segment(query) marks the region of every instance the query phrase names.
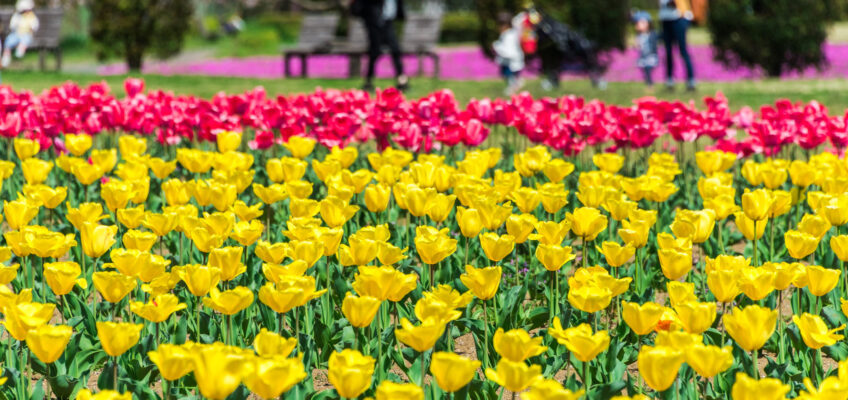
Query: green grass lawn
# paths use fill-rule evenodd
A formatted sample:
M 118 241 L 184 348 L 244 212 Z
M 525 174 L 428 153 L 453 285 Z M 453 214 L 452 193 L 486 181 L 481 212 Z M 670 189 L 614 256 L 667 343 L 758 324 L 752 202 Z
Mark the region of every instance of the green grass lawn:
M 665 99 L 694 100 L 699 103 L 702 97 L 721 91 L 730 99 L 731 107 L 735 109 L 748 105 L 756 108 L 763 104 L 768 104 L 779 98 L 786 98 L 797 101 L 817 100 L 830 108 L 832 113 L 840 113 L 848 107 L 848 80 L 764 80 L 760 81 L 715 83 L 703 82 L 695 94 L 679 90 L 670 94 L 658 89 L 654 96 Z M 361 84 L 361 80 L 339 79 L 257 79 L 187 76 L 162 76 L 150 75 L 145 77 L 147 88 L 172 91 L 178 94 L 190 94 L 208 98 L 218 92 L 237 93 L 259 86 L 264 86 L 269 95 L 312 92 L 316 87 L 346 89 L 356 88 Z M 573 94 L 614 104 L 630 104 L 632 100 L 648 94 L 641 83 L 610 83 L 609 88 L 603 91 L 592 88 L 587 80 L 563 81 L 563 87 L 557 92 L 543 92 L 538 81 L 529 81 L 525 88 L 535 96 Z M 111 85 L 114 91 L 122 95 L 125 76 L 102 77 L 93 75 L 54 73 L 43 73 L 31 71 L 3 71 L 1 82 L 18 90 L 29 90 L 37 92 L 70 80 L 83 85 L 104 80 Z M 445 88 L 451 89 L 462 103 L 474 98 L 493 97 L 502 97 L 503 83 L 497 80 L 479 81 L 458 81 L 436 80 L 429 78 L 413 78 L 409 97 L 420 97 L 435 90 Z M 389 85 L 390 81 L 380 81 L 381 85 Z

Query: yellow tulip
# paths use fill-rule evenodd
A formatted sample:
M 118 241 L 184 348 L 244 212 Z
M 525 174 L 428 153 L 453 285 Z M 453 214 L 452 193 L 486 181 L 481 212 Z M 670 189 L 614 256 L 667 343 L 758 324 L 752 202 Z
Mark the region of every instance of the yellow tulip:
M 806 267 L 806 275 L 808 282 L 807 289 L 815 296 L 823 296 L 833 290 L 838 283 L 842 271 L 838 269 L 828 269 L 820 266 L 811 265 Z
M 242 138 L 242 134 L 240 132 L 228 131 L 219 131 L 216 136 L 216 142 L 219 153 L 226 153 L 234 151 L 241 145 Z
M 321 217 L 328 226 L 332 228 L 336 228 L 341 226 L 359 210 L 359 206 L 351 205 L 337 197 L 328 197 L 320 202 L 320 211 Z
M 248 352 L 239 348 L 218 343 L 210 345 L 199 345 L 192 349 L 192 354 L 194 361 L 193 373 L 199 389 L 203 397 L 214 400 L 223 400 L 231 394 L 241 383 L 244 376 L 249 371 L 243 366 L 252 359 Z
M 193 356 L 191 351 L 186 346 L 163 343 L 158 346 L 156 350 L 147 353 L 149 358 L 157 367 L 163 379 L 173 381 L 181 378 L 193 370 L 194 368 Z
M 348 292 L 343 301 L 342 307 L 342 311 L 345 317 L 352 326 L 360 328 L 364 328 L 370 325 L 381 305 L 381 301 L 375 297 L 367 296 L 358 297 Z
M 457 207 L 456 214 L 456 221 L 460 228 L 462 235 L 468 238 L 476 237 L 482 229 L 483 225 L 479 211 L 473 208 Z
M 44 185 L 25 185 L 23 190 L 26 195 L 37 199 L 40 204 L 49 209 L 54 209 L 60 205 L 67 198 L 67 188 L 63 186 L 59 186 L 54 188 Z
M 618 229 L 617 233 L 625 243 L 637 249 L 643 247 L 647 244 L 648 237 L 653 223 L 649 223 L 649 221 L 631 220 L 622 220 L 622 227 Z
M 819 349 L 826 346 L 830 346 L 843 339 L 843 335 L 837 334 L 835 332 L 844 330 L 845 326 L 844 324 L 836 328 L 829 330 L 821 317 L 804 312 L 800 317 L 796 315 L 793 316 L 793 322 L 798 328 L 805 344 L 812 349 Z
M 436 341 L 441 337 L 445 329 L 445 322 L 433 319 L 429 319 L 416 326 L 411 323 L 407 318 L 401 318 L 401 328 L 395 329 L 395 335 L 399 341 L 419 352 L 425 352 L 434 346 Z
M 528 332 L 522 329 L 514 329 L 506 332 L 500 327 L 495 333 L 492 341 L 495 351 L 504 359 L 516 362 L 520 362 L 543 353 L 548 348 L 541 345 L 543 338 L 539 337 L 531 338 Z
M 275 284 L 268 283 L 260 289 L 259 294 L 260 301 L 278 313 L 285 313 L 289 311 L 293 308 L 305 305 L 310 300 L 317 298 L 326 293 L 327 289 L 315 291 L 315 278 L 311 276 L 287 276 Z
M 513 251 L 515 243 L 514 237 L 510 235 L 499 235 L 492 232 L 488 232 L 479 236 L 480 244 L 487 257 L 490 261 L 496 262 L 500 261 Z
M 800 231 L 792 230 L 788 230 L 784 235 L 786 249 L 791 257 L 797 259 L 802 259 L 810 255 L 816 250 L 819 241 L 817 237 Z
M 316 143 L 316 140 L 308 137 L 298 136 L 290 136 L 287 141 L 282 144 L 292 155 L 292 156 L 300 159 L 304 159 L 311 154 Z
M 622 246 L 615 242 L 607 241 L 603 242 L 601 247 L 596 247 L 597 251 L 605 256 L 607 263 L 612 267 L 619 267 L 631 259 L 635 254 L 635 248 L 629 244 Z
M 481 366 L 480 361 L 471 360 L 467 358 L 454 353 L 442 352 L 437 352 L 432 355 L 429 371 L 435 379 L 439 387 L 444 391 L 450 393 L 458 391 L 467 385 L 475 377 L 477 369 Z
M 418 226 L 416 229 L 416 235 L 414 240 L 418 254 L 422 262 L 429 265 L 435 265 L 456 251 L 457 240 L 447 236 L 447 228 L 440 231 L 434 229 L 427 226 Z
M 742 208 L 745 215 L 750 219 L 754 221 L 763 221 L 767 219 L 771 208 L 773 199 L 769 192 L 764 189 L 757 189 L 757 190 L 744 193 L 742 196 Z
M 603 171 L 613 174 L 617 173 L 623 166 L 625 160 L 623 156 L 613 153 L 598 153 L 594 154 L 592 160 L 596 167 L 597 167 Z
M 359 351 L 349 349 L 345 349 L 341 352 L 334 352 L 330 355 L 327 374 L 329 382 L 336 390 L 339 396 L 346 398 L 356 398 L 370 387 L 375 364 L 375 359 L 369 356 L 362 355 Z
M 203 298 L 203 304 L 225 315 L 231 315 L 235 314 L 251 305 L 254 299 L 253 293 L 249 288 L 242 286 L 238 286 L 233 289 L 222 292 L 214 287 L 209 291 L 209 296 Z
M 453 209 L 456 198 L 456 195 L 450 195 L 438 194 L 429 198 L 427 203 L 426 214 L 430 219 L 438 223 L 444 222 L 447 218 Z
M 389 381 L 383 381 L 377 386 L 376 393 L 376 400 L 392 400 L 399 399 L 420 400 L 424 400 L 424 392 L 422 388 L 413 383 L 397 383 Z
M 237 277 L 246 271 L 246 266 L 241 263 L 242 256 L 244 249 L 241 247 L 225 247 L 212 249 L 209 253 L 207 265 L 211 267 L 220 269 L 221 273 L 219 278 L 223 281 L 229 281 Z
M 734 400 L 784 400 L 787 393 L 792 389 L 789 385 L 784 384 L 779 380 L 775 378 L 759 378 L 755 379 L 742 372 L 737 372 L 735 382 L 731 390 L 731 395 Z
M 605 309 L 610 303 L 613 295 L 609 288 L 590 286 L 584 286 L 577 289 L 570 289 L 567 297 L 570 304 L 580 310 L 589 313 L 593 313 Z
M 139 341 L 141 331 L 145 325 L 125 322 L 102 322 L 98 321 L 96 325 L 98 337 L 102 346 L 104 351 L 110 356 L 117 357 L 124 353 L 135 345 Z
M 677 280 L 686 275 L 692 268 L 692 255 L 691 251 L 687 252 L 681 251 L 674 249 L 660 249 L 658 252 L 658 257 L 662 271 L 666 278 L 672 280 Z
M 733 270 L 716 270 L 708 273 L 707 278 L 707 284 L 711 293 L 712 293 L 718 302 L 728 303 L 741 293 L 738 280 L 738 272 Z
M 496 266 L 481 268 L 476 268 L 467 264 L 465 269 L 466 273 L 460 276 L 461 282 L 479 299 L 485 301 L 491 299 L 496 295 L 502 276 L 502 267 Z
M 703 243 L 711 236 L 715 223 L 716 217 L 715 213 L 710 209 L 696 211 L 688 210 L 679 210 L 676 215 L 674 221 L 671 226 L 672 231 L 675 236 L 690 238 L 693 243 Z
M 101 256 L 113 246 L 116 242 L 115 237 L 118 227 L 114 225 L 107 226 L 98 224 L 93 222 L 84 222 L 80 233 L 81 239 L 82 247 L 85 254 L 92 258 L 96 258 Z
M 541 374 L 541 365 L 528 365 L 523 362 L 516 362 L 505 359 L 501 359 L 498 363 L 495 369 L 488 368 L 485 372 L 486 378 L 507 389 L 515 393 L 524 391 L 529 387 L 543 378 Z
M 129 229 L 135 229 L 141 226 L 146 216 L 146 213 L 144 209 L 144 205 L 140 205 L 133 208 L 125 208 L 117 210 L 117 217 L 119 222 L 125 227 Z
M 571 229 L 574 234 L 581 237 L 586 241 L 591 241 L 595 239 L 599 233 L 606 229 L 607 225 L 607 218 L 601 214 L 597 208 L 582 207 L 577 209 L 572 213 L 566 214 L 571 223 Z
M 549 245 L 547 244 L 541 243 L 536 247 L 535 256 L 545 268 L 547 271 L 558 271 L 566 263 L 575 259 L 575 255 L 571 253 L 573 249 L 569 246 Z
M 376 184 L 374 185 L 370 185 L 365 188 L 364 198 L 367 209 L 372 212 L 381 212 L 386 210 L 391 194 L 391 187 L 383 184 Z
M 704 332 L 711 327 L 716 317 L 716 303 L 686 302 L 674 307 L 685 331 L 690 333 L 699 334 Z
M 555 214 L 568 204 L 568 199 L 569 191 L 564 190 L 564 185 L 560 184 L 546 183 L 539 187 L 538 191 L 540 196 L 543 207 L 548 214 Z
M 701 342 L 687 348 L 685 352 L 686 363 L 691 367 L 702 377 L 707 378 L 711 378 L 728 369 L 733 365 L 734 359 L 731 347 L 720 347 L 701 344 Z
M 468 291 L 464 293 L 459 292 L 448 285 L 437 285 L 435 288 L 428 292 L 423 292 L 424 298 L 433 298 L 445 303 L 452 308 L 464 308 L 472 301 L 474 297 L 472 292 Z
M 546 163 L 542 170 L 546 177 L 552 182 L 560 182 L 574 171 L 575 167 L 573 163 L 568 162 L 562 159 L 553 159 Z
M 607 331 L 600 331 L 593 333 L 589 324 L 584 323 L 577 326 L 566 329 L 562 328 L 559 318 L 555 317 L 552 327 L 548 333 L 557 340 L 560 344 L 565 345 L 570 352 L 581 362 L 588 362 L 596 358 L 598 354 L 607 350 L 610 342 L 610 337 Z
M 165 322 L 171 314 L 175 312 L 186 308 L 186 303 L 179 303 L 179 298 L 173 294 L 165 293 L 154 297 L 147 303 L 136 301 L 130 302 L 130 310 L 135 314 L 146 320 L 155 323 Z
M 121 393 L 111 390 L 103 390 L 95 394 L 87 389 L 81 389 L 77 395 L 76 400 L 133 400 L 133 396 L 131 392 Z
M 253 343 L 253 346 L 257 354 L 264 357 L 288 357 L 296 347 L 297 343 L 296 338 L 285 338 L 273 332 L 269 331 L 265 328 L 261 328 L 260 332 L 256 336 Z
M 635 303 L 622 301 L 622 317 L 627 325 L 638 335 L 646 335 L 654 331 L 664 312 L 664 307 L 656 303 L 648 302 L 641 305 Z
M 299 355 L 295 358 L 271 357 L 258 357 L 252 359 L 247 368 L 250 372 L 245 374 L 243 379 L 245 384 L 250 390 L 261 398 L 266 399 L 274 399 L 279 397 L 284 393 L 288 391 L 295 385 L 307 377 L 302 360 L 302 355 Z
M 726 331 L 743 350 L 748 351 L 752 351 L 760 349 L 771 336 L 773 334 L 776 324 L 778 315 L 777 311 L 754 305 L 750 305 L 743 309 L 738 307 L 734 308 L 731 313 L 727 313 L 723 315 L 723 320 Z
M 81 268 L 77 263 L 69 261 L 62 261 L 64 262 L 45 263 L 43 267 L 43 278 L 47 283 L 55 295 L 62 296 L 70 293 L 77 283 L 81 273 Z
M 26 199 L 21 199 L 10 202 L 4 201 L 3 211 L 6 222 L 12 230 L 19 230 L 30 223 L 38 213 L 39 208 Z
M 40 150 L 40 146 L 38 141 L 24 138 L 15 138 L 13 142 L 13 146 L 18 159 L 25 160 L 30 158 L 37 154 Z
M 638 355 L 637 361 L 639 373 L 648 385 L 653 389 L 659 392 L 663 391 L 669 388 L 677 377 L 678 371 L 681 365 L 684 361 L 684 355 L 682 351 L 674 348 L 662 346 L 653 347 L 644 345 Z
M 102 178 L 106 171 L 100 168 L 99 166 L 90 164 L 85 162 L 71 164 L 71 172 L 80 184 L 86 186 L 90 185 Z M 40 166 L 46 168 L 46 165 Z M 44 170 L 40 171 L 44 173 Z
M 540 221 L 535 225 L 536 233 L 529 236 L 529 239 L 538 241 L 542 244 L 551 245 L 562 245 L 565 238 L 571 228 L 571 221 L 567 218 L 564 220 L 559 222 L 549 221 Z
M 830 246 L 833 251 L 840 261 L 848 261 L 848 235 L 837 235 L 831 237 L 830 242 Z
M 9 334 L 15 339 L 19 341 L 24 341 L 30 331 L 38 327 L 47 323 L 51 318 L 55 309 L 55 304 L 31 303 L 31 292 L 28 292 L 29 299 L 23 298 L 19 298 L 4 308 L 4 312 L 5 320 L 2 322 Z
M 42 325 L 31 330 L 27 333 L 26 340 L 27 346 L 38 359 L 47 365 L 57 361 L 64 351 L 73 333 L 72 327 L 65 325 L 58 325 L 54 326 L 48 325 Z
M 93 273 L 92 279 L 93 284 L 104 300 L 114 304 L 119 302 L 131 292 L 136 287 L 137 283 L 136 278 L 132 276 L 128 276 L 114 271 L 98 271 Z

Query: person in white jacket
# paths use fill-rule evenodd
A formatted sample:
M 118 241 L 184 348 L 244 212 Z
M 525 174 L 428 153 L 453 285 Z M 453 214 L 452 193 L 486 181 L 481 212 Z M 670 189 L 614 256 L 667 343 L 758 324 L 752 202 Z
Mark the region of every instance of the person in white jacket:
M 492 44 L 496 55 L 496 62 L 500 68 L 500 72 L 507 84 L 505 91 L 506 95 L 511 95 L 518 91 L 522 85 L 522 81 L 520 77 L 520 73 L 524 68 L 524 54 L 521 47 L 520 40 L 521 36 L 520 27 L 515 26 L 511 17 L 507 14 L 503 14 L 498 17 L 498 22 L 500 29 L 500 37 Z
M 3 45 L 3 54 L 0 63 L 5 69 L 11 62 L 12 49 L 14 49 L 16 58 L 22 58 L 25 53 L 27 48 L 32 42 L 34 33 L 39 29 L 39 21 L 33 10 L 34 6 L 33 0 L 19 0 L 16 5 L 16 11 L 12 16 L 9 24 L 10 32 Z

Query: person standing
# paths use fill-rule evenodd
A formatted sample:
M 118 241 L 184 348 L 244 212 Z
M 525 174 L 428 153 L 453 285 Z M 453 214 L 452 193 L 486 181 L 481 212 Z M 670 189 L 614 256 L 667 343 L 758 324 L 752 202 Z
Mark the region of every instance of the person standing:
M 695 83 L 694 70 L 686 40 L 687 29 L 694 16 L 692 10 L 691 4 L 689 0 L 659 0 L 660 9 L 659 12 L 659 19 L 662 25 L 662 37 L 665 44 L 666 62 L 666 75 L 667 79 L 666 83 L 667 89 L 674 90 L 674 78 L 673 74 L 674 70 L 672 53 L 675 42 L 679 49 L 680 56 L 685 65 L 687 77 L 686 88 L 691 91 L 695 91 Z
M 382 53 L 383 46 L 387 46 L 391 56 L 396 78 L 396 87 L 402 91 L 408 89 L 410 79 L 405 75 L 401 57 L 401 53 L 393 21 L 403 20 L 405 16 L 403 0 L 354 0 L 351 6 L 351 14 L 358 17 L 362 18 L 366 28 L 368 40 L 368 62 L 366 74 L 366 80 L 363 86 L 363 90 L 374 90 L 373 80 L 375 76 L 375 69 L 377 60 Z

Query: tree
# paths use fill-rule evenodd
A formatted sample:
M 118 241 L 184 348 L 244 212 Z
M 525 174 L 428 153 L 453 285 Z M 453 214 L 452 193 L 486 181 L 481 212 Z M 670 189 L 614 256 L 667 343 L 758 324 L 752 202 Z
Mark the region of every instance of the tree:
M 600 51 L 625 48 L 630 9 L 630 2 L 626 0 L 538 0 L 533 3 L 539 10 L 568 25 L 585 35 L 588 39 L 592 40 Z M 479 36 L 479 42 L 487 54 L 491 54 L 491 43 L 498 37 L 497 17 L 500 12 L 517 13 L 524 1 L 514 0 L 475 0 L 476 8 L 481 22 Z
M 708 22 L 709 29 L 715 51 L 716 60 L 730 67 L 737 67 L 741 66 L 762 68 L 768 76 L 777 77 L 787 71 L 800 71 L 810 66 L 821 67 L 827 62 L 822 46 L 827 36 L 828 23 L 834 16 L 830 14 L 834 9 L 833 2 L 817 0 L 711 0 Z
M 91 37 L 95 44 L 98 58 L 102 59 L 109 56 L 121 56 L 125 58 L 128 68 L 133 72 L 141 69 L 144 54 L 151 50 L 158 56 L 165 57 L 178 53 L 182 47 L 184 35 L 189 31 L 192 12 L 191 0 L 99 0 L 91 2 L 92 17 L 90 28 Z

